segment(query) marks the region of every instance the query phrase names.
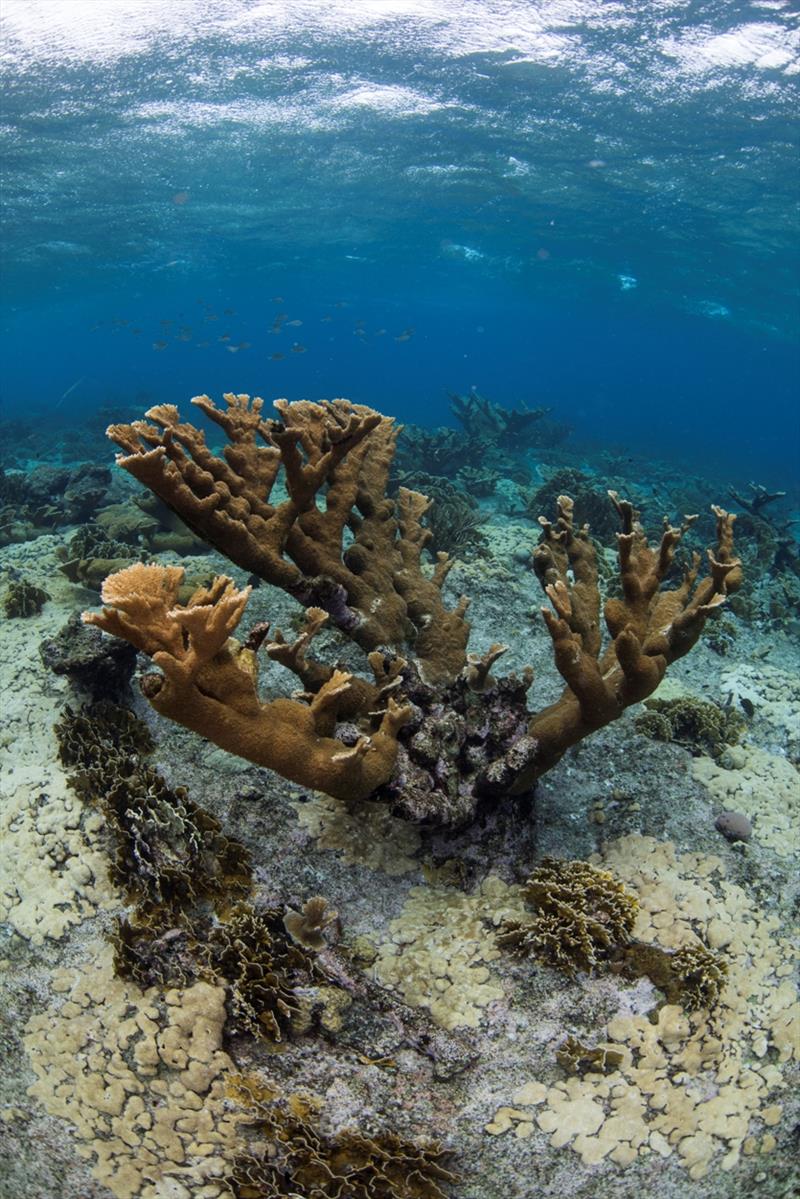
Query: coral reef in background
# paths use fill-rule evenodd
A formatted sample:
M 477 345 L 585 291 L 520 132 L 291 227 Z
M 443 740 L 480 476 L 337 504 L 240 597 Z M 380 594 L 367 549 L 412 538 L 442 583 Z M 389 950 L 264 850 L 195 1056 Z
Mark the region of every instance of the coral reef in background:
M 28 540 L 55 527 L 73 524 L 90 517 L 100 505 L 107 493 L 111 480 L 111 473 L 108 467 L 88 462 L 75 467 L 38 466 L 30 472 L 7 473 L 0 468 L 0 546 Z
M 407 764 L 436 779 L 433 802 L 421 802 L 424 787 L 414 786 L 405 810 L 415 818 L 462 821 L 471 817 L 481 799 L 525 792 L 576 743 L 655 691 L 669 665 L 695 645 L 708 617 L 739 584 L 741 571 L 733 552 L 733 516 L 716 508 L 717 549 L 709 553 L 710 575 L 698 583 L 699 554 L 673 589 L 663 589 L 679 543 L 693 520 L 664 528 L 658 549 L 649 547 L 633 505 L 611 493 L 623 529 L 618 538 L 622 596 L 608 598 L 603 609 L 610 640 L 603 649 L 597 553 L 585 529 L 575 527 L 572 500 L 561 495 L 555 523 L 541 517 L 541 538 L 532 565 L 553 609 L 543 609 L 558 669 L 567 685 L 558 701 L 538 713 L 520 718 L 520 681 L 492 681 L 489 668 L 505 648 L 494 644 L 482 659 L 467 659 L 466 599 L 447 610 L 441 591 L 453 561 L 440 552 L 431 575 L 424 570 L 422 553 L 432 534 L 421 524 L 429 499 L 401 487 L 394 502 L 385 496 L 396 437 L 391 419 L 343 400 L 321 403 L 276 401 L 279 419 L 264 420 L 261 400 L 228 393 L 223 411 L 204 395 L 192 401 L 229 436 L 223 459 L 210 452 L 201 430 L 180 421 L 177 408 L 163 404 L 147 413 L 153 423 L 111 426 L 109 434 L 125 451 L 117 461 L 238 566 L 283 589 L 308 607 L 308 627 L 291 647 L 278 635 L 266 651 L 301 677 L 306 697 L 262 704 L 257 691 L 256 651 L 266 638 L 266 628 L 244 647 L 232 638 L 249 597 L 222 576 L 183 605 L 176 602 L 182 576 L 172 568 L 133 566 L 110 577 L 103 586 L 104 610 L 84 619 L 126 639 L 151 657 L 163 673 L 146 675 L 143 690 L 156 709 L 227 749 L 298 782 L 347 800 L 365 799 L 383 789 L 400 811 L 404 810 Z M 331 623 L 367 652 L 374 683 L 308 658 L 307 648 L 327 613 Z M 469 720 L 449 719 L 453 689 L 475 691 L 492 716 L 478 746 L 471 742 Z M 287 497 L 273 502 L 270 495 L 282 470 Z

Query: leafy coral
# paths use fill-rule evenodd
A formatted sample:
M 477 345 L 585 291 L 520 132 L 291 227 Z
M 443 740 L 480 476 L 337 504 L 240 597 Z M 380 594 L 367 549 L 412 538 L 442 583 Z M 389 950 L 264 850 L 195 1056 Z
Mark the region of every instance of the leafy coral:
M 535 912 L 529 919 L 505 921 L 497 943 L 521 955 L 529 955 L 572 976 L 579 970 L 591 971 L 608 958 L 616 946 L 626 943 L 630 939 L 639 903 L 611 873 L 581 861 L 564 861 L 545 859 L 525 883 L 522 895 Z
M 45 602 L 51 598 L 46 591 L 25 579 L 21 578 L 11 581 L 4 597 L 3 604 L 6 616 L 10 618 L 21 617 L 29 617 L 40 613 Z
M 556 1060 L 567 1074 L 581 1075 L 587 1071 L 604 1074 L 614 1073 L 624 1059 L 623 1053 L 607 1046 L 587 1047 L 574 1036 L 569 1035 L 556 1051 Z
M 349 1129 L 332 1134 L 323 1132 L 320 1123 L 320 1104 L 312 1097 L 299 1094 L 282 1095 L 277 1089 L 239 1075 L 229 1086 L 230 1096 L 253 1114 L 252 1122 L 264 1139 L 259 1151 L 239 1158 L 227 1180 L 235 1199 L 275 1199 L 302 1195 L 304 1199 L 447 1199 L 441 1185 L 457 1180 L 441 1162 L 447 1155 L 438 1143 L 416 1144 L 388 1131 L 369 1135 Z
M 716 1005 L 728 974 L 727 960 L 698 941 L 681 947 L 673 955 L 671 964 L 672 972 L 680 1002 L 687 1011 L 693 1011 L 701 1009 L 711 1009 Z
M 688 748 L 693 755 L 706 753 L 718 759 L 727 746 L 738 742 L 746 726 L 742 717 L 731 708 L 723 708 L 716 704 L 689 696 L 681 696 L 670 700 L 652 698 L 645 701 L 646 713 L 638 717 L 635 723 L 638 731 L 657 740 L 674 742 Z
M 311 983 L 318 975 L 313 954 L 292 940 L 284 927 L 284 910 L 280 908 L 256 909 L 244 904 L 234 909 L 228 918 L 212 928 L 204 942 L 197 946 L 199 960 L 216 981 L 224 980 L 228 985 L 228 1009 L 235 1028 L 278 1043 L 298 1019 L 303 1008 L 294 989 Z
M 157 911 L 162 922 L 198 898 L 229 897 L 247 892 L 251 886 L 249 853 L 242 845 L 225 837 L 217 820 L 190 800 L 184 787 L 170 788 L 162 776 L 142 760 L 154 747 L 146 726 L 126 709 L 108 701 L 100 701 L 75 712 L 68 707 L 56 727 L 61 762 L 73 770 L 69 782 L 82 798 L 97 804 L 103 811 L 113 839 L 112 878 L 143 911 Z

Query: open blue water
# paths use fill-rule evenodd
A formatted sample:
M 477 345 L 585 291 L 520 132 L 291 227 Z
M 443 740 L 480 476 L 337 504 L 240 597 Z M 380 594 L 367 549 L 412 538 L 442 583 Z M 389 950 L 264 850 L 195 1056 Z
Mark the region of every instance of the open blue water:
M 581 436 L 701 467 L 719 477 L 791 489 L 797 477 L 800 400 L 797 97 L 800 51 L 796 6 L 779 0 L 624 0 L 3 0 L 3 101 L 0 122 L 3 176 L 2 387 L 0 415 L 63 423 L 110 404 L 141 410 L 150 403 L 230 390 L 293 398 L 343 395 L 420 424 L 449 423 L 447 393 L 475 386 L 498 403 L 548 405 Z

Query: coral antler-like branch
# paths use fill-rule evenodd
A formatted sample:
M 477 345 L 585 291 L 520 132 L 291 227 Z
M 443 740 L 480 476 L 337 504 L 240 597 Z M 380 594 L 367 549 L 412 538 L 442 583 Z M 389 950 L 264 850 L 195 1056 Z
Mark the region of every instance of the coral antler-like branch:
M 182 568 L 135 565 L 109 577 L 103 587 L 103 611 L 84 614 L 84 621 L 128 640 L 151 657 L 162 673 L 146 675 L 142 690 L 156 710 L 234 754 L 274 770 L 290 780 L 346 800 L 363 799 L 391 778 L 397 751 L 397 734 L 410 715 L 408 707 L 391 699 L 375 732 L 362 734 L 350 748 L 332 736 L 341 707 L 351 689 L 362 684 L 346 672 L 334 669 L 306 704 L 295 699 L 278 699 L 263 704 L 257 693 L 258 670 L 256 652 L 233 639 L 251 590 L 238 591 L 229 578 L 218 576 L 209 589 L 196 592 L 185 606 L 176 601 L 183 574 Z
M 574 530 L 572 501 L 563 496 L 558 499 L 559 518 L 554 525 L 542 519 L 542 541 L 534 555 L 534 569 L 553 607 L 541 609 L 553 643 L 555 663 L 567 686 L 558 701 L 533 717 L 528 732 L 539 744 L 533 765 L 519 776 L 512 790 L 519 792 L 529 789 L 535 779 L 553 766 L 570 746 L 617 718 L 626 707 L 647 697 L 658 687 L 669 664 L 689 651 L 698 639 L 707 618 L 741 582 L 741 566 L 733 551 L 733 515 L 714 507 L 717 524 L 717 550 L 709 550 L 710 575 L 696 584 L 699 560 L 696 554 L 678 587 L 660 590 L 673 562 L 676 547 L 697 517 L 686 517 L 679 529 L 666 522 L 657 550 L 649 546 L 632 504 L 609 492 L 622 521 L 622 532 L 618 534 L 618 550 L 623 598 L 608 598 L 603 612 L 611 640 L 600 655 L 599 592 L 595 551 L 586 529 Z
M 694 554 L 676 583 L 675 552 L 696 517 L 664 524 L 658 545 L 649 545 L 633 505 L 610 491 L 622 527 L 617 539 L 621 594 L 601 602 L 597 555 L 587 527 L 575 527 L 573 500 L 559 495 L 555 521 L 540 518 L 541 536 L 532 564 L 549 603 L 542 612 L 565 688 L 557 701 L 531 717 L 526 701 L 532 675 L 495 679 L 490 671 L 505 647 L 494 642 L 483 655 L 467 655 L 466 598 L 447 610 L 441 594 L 453 560 L 441 553 L 430 568 L 422 560 L 430 534 L 424 522 L 428 498 L 401 487 L 395 500 L 386 495 L 397 433 L 393 422 L 370 409 L 341 399 L 320 403 L 276 401 L 278 419 L 264 420 L 261 399 L 229 394 L 222 410 L 204 395 L 193 401 L 229 438 L 221 458 L 210 451 L 200 430 L 180 422 L 177 408 L 163 404 L 148 412 L 151 422 L 112 426 L 108 434 L 126 451 L 117 461 L 160 496 L 198 533 L 238 565 L 295 596 L 307 607 L 306 624 L 292 643 L 260 623 L 243 646 L 233 638 L 249 596 L 224 576 L 180 604 L 181 570 L 137 564 L 108 578 L 103 590 L 104 610 L 85 619 L 131 642 L 160 668 L 144 678 L 143 689 L 156 710 L 231 751 L 299 783 L 347 800 L 377 795 L 417 818 L 468 819 L 480 800 L 527 791 L 569 748 L 656 690 L 669 664 L 692 649 L 707 619 L 740 583 L 741 566 L 733 551 L 733 516 L 716 507 L 717 546 L 708 552 L 709 574 L 699 580 L 700 555 Z M 374 682 L 312 658 L 310 645 L 329 622 L 366 650 Z M 257 691 L 257 652 L 265 642 L 267 655 L 297 675 L 303 690 L 291 698 L 262 702 Z M 281 471 L 286 495 L 272 499 Z
M 430 579 L 422 568 L 420 554 L 429 536 L 420 523 L 428 500 L 409 491 L 395 502 L 385 497 L 397 433 L 394 422 L 369 408 L 340 399 L 320 403 L 275 401 L 279 419 L 264 420 L 262 399 L 228 393 L 222 410 L 205 394 L 191 401 L 229 438 L 222 458 L 210 451 L 202 431 L 180 420 L 177 407 L 165 404 L 149 409 L 146 421 L 111 426 L 107 433 L 124 451 L 116 461 L 159 496 L 197 534 L 246 571 L 289 592 L 307 607 L 325 609 L 334 624 L 368 652 L 384 645 L 413 644 L 423 670 L 432 680 L 458 671 L 464 663 L 468 628 L 464 619 L 465 601 L 450 613 L 442 602 L 441 589 L 448 567 L 440 562 Z M 271 498 L 276 479 L 282 470 L 287 496 L 275 503 Z

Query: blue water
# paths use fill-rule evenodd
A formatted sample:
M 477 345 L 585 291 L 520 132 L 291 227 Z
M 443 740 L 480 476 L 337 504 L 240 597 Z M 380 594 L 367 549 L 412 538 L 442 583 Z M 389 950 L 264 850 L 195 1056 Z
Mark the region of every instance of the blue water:
M 794 6 L 775 0 L 758 3 L 570 0 L 175 0 L 3 0 L 4 99 L 0 121 L 3 175 L 2 392 L 0 415 L 69 424 L 110 403 L 137 412 L 150 403 L 230 390 L 293 398 L 343 395 L 420 424 L 450 423 L 447 394 L 474 386 L 499 403 L 547 405 L 581 437 L 623 447 L 741 482 L 752 478 L 790 491 L 797 481 L 800 395 L 797 82 L 800 77 L 800 39 Z

